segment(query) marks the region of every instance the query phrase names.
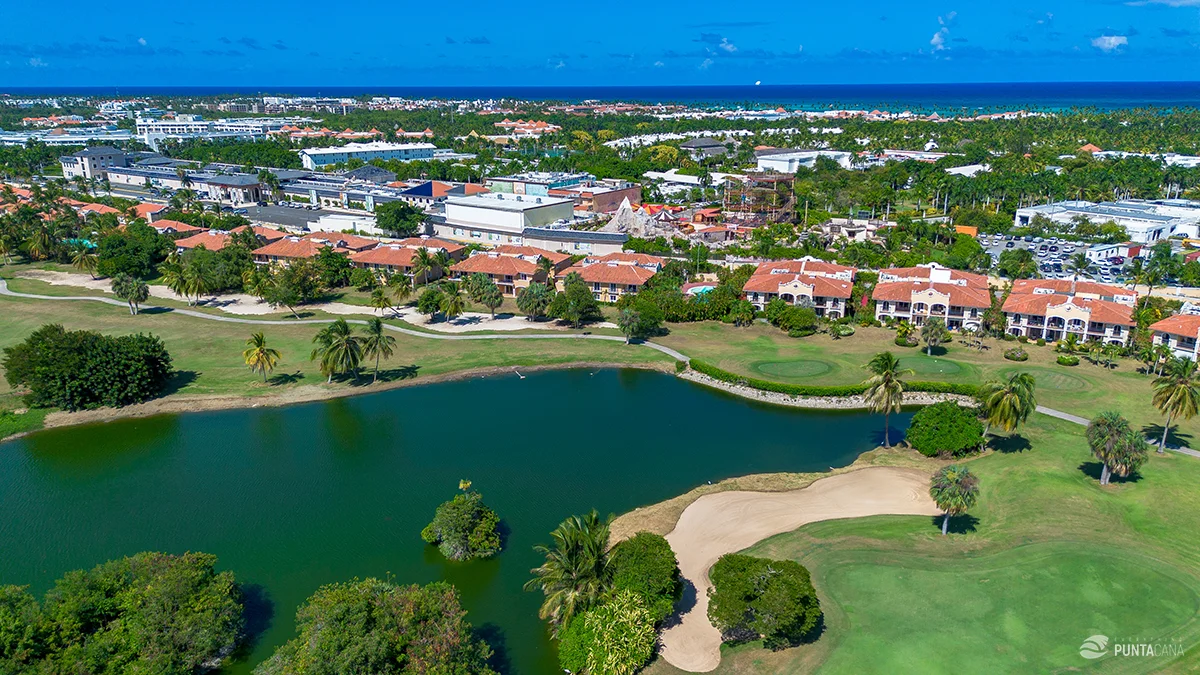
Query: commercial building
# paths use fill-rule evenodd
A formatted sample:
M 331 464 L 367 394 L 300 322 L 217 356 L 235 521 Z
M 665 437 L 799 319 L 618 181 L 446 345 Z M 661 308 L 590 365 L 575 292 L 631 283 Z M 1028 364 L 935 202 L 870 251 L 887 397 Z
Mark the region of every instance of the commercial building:
M 615 212 L 626 199 L 635 207 L 641 204 L 642 189 L 640 185 L 619 180 L 597 181 L 591 184 L 570 186 L 562 188 L 553 188 L 548 191 L 550 196 L 571 199 L 575 204 L 575 210 L 588 213 L 606 214 Z
M 986 277 L 950 269 L 932 263 L 908 268 L 892 268 L 880 270 L 879 281 L 873 290 L 872 297 L 876 304 L 875 313 L 876 319 L 881 321 L 898 320 L 920 326 L 931 318 L 940 318 L 950 330 L 977 329 L 981 326 L 983 313 L 991 306 L 992 296 Z
M 1097 341 L 1120 345 L 1126 345 L 1136 324 L 1131 314 L 1137 300 L 1137 293 L 1120 287 L 1091 282 L 1060 279 L 1016 280 L 1003 307 L 1009 334 L 1054 342 L 1074 333 L 1081 341 Z
M 491 177 L 487 178 L 485 182 L 486 187 L 493 192 L 509 194 L 539 196 L 545 197 L 550 195 L 552 190 L 582 185 L 590 185 L 596 180 L 594 175 L 586 173 L 548 172 L 538 172 L 534 171 L 507 176 Z
M 680 144 L 680 148 L 688 153 L 694 161 L 699 161 L 710 158 L 722 157 L 729 153 L 724 143 L 713 138 L 707 137 L 699 137 L 684 142 Z
M 415 143 L 401 144 L 381 142 L 371 142 L 369 143 L 350 143 L 343 146 L 324 148 L 309 148 L 300 151 L 301 162 L 306 169 L 313 170 L 333 164 L 344 163 L 352 159 L 358 159 L 366 163 L 374 159 L 406 161 L 433 160 L 436 146 L 430 143 Z
M 811 257 L 806 257 L 796 260 L 761 263 L 746 283 L 743 289 L 747 299 L 759 310 L 764 310 L 767 304 L 777 298 L 793 305 L 812 307 L 818 315 L 836 319 L 846 315 L 846 305 L 852 294 L 855 272 L 854 268 L 827 262 Z
M 96 146 L 86 148 L 71 155 L 60 157 L 60 162 L 64 178 L 71 180 L 77 177 L 88 179 L 103 180 L 106 176 L 109 168 L 127 166 L 128 158 L 125 152 L 108 146 Z
M 491 193 L 463 197 L 449 198 L 445 201 L 444 223 L 433 226 L 438 236 L 461 240 L 495 244 L 507 243 L 524 244 L 525 229 L 557 224 L 565 225 L 573 220 L 573 201 L 559 198 L 524 196 L 519 194 Z
M 1021 208 L 1016 211 L 1014 222 L 1015 227 L 1026 227 L 1039 215 L 1061 225 L 1072 226 L 1077 219 L 1085 218 L 1093 224 L 1114 223 L 1124 228 L 1133 243 L 1150 244 L 1177 234 L 1192 237 L 1200 236 L 1200 202 L 1180 199 L 1162 200 L 1138 200 L 1131 199 L 1114 202 L 1063 201 Z
M 773 149 L 757 153 L 757 167 L 759 171 L 768 172 L 794 174 L 801 168 L 813 168 L 818 158 L 824 157 L 833 160 L 840 166 L 847 169 L 851 167 L 853 162 L 853 154 L 849 152 L 826 150 L 780 150 Z

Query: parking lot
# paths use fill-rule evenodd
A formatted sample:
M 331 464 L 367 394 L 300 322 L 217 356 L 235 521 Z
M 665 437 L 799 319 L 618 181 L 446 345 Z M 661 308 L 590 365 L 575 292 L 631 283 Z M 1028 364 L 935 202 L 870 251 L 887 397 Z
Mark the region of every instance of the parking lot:
M 321 216 L 336 213 L 330 210 L 320 209 L 314 210 L 284 206 L 268 205 L 270 206 L 248 206 L 242 207 L 246 212 L 244 216 L 257 223 L 268 225 L 275 225 L 290 229 L 303 230 L 310 229 L 311 225 L 317 222 Z
M 999 260 L 1000 253 L 1006 250 L 1028 249 L 1033 253 L 1040 275 L 1046 278 L 1070 278 L 1073 274 L 1070 261 L 1074 255 L 1085 252 L 1089 248 L 1088 244 L 1052 238 L 1044 240 L 1040 238 L 1023 238 L 1010 235 L 980 235 L 979 242 L 992 257 L 994 263 Z M 1127 261 L 1122 260 L 1118 265 L 1116 261 L 1092 262 L 1087 270 L 1081 277 L 1105 283 L 1123 284 L 1125 280 L 1125 266 Z

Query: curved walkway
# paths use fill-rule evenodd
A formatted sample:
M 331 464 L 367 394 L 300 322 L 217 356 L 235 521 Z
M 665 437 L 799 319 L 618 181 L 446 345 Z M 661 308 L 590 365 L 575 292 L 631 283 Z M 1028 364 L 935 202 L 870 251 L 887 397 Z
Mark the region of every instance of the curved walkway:
M 505 335 L 494 334 L 484 335 L 445 334 L 418 331 L 384 323 L 385 328 L 391 331 L 415 337 L 442 340 L 484 340 L 581 339 L 625 342 L 624 338 L 616 336 L 571 333 L 567 334 Z M 214 315 L 192 310 L 152 305 L 141 305 L 142 310 L 148 309 L 179 314 L 191 317 L 221 322 L 254 325 L 287 325 L 332 323 L 338 319 L 306 319 L 284 320 L 251 319 Z M 111 298 L 95 296 L 50 296 L 17 292 L 9 290 L 5 280 L 0 279 L 0 295 L 29 299 L 57 301 L 92 301 L 127 308 L 127 303 Z M 663 353 L 677 360 L 687 362 L 691 359 L 674 349 L 649 341 L 635 340 L 632 344 L 640 344 Z M 347 323 L 365 325 L 366 320 L 346 319 Z
M 687 585 L 684 603 L 695 603 L 681 608 L 679 622 L 663 631 L 661 655 L 674 666 L 689 672 L 713 671 L 720 663 L 721 635 L 708 619 L 709 569 L 722 555 L 739 551 L 773 535 L 792 531 L 808 523 L 827 520 L 889 514 L 937 516 L 940 512 L 928 494 L 929 475 L 919 470 L 890 467 L 873 467 L 820 479 L 803 489 L 777 493 L 734 491 L 704 495 L 686 508 L 667 539 L 677 556 L 682 577 Z

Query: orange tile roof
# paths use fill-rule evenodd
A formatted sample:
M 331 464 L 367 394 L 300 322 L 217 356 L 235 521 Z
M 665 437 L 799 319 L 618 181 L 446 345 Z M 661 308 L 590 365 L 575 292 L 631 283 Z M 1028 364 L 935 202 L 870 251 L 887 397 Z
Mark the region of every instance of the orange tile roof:
M 742 289 L 746 292 L 773 293 L 778 294 L 781 285 L 798 281 L 803 284 L 813 287 L 813 296 L 820 297 L 851 298 L 853 286 L 851 282 L 827 277 L 798 274 L 753 274 Z
M 443 249 L 452 254 L 466 248 L 466 245 L 455 242 L 431 237 L 427 238 L 414 237 L 404 239 L 389 243 L 415 249 L 419 248 L 438 249 Z
M 84 214 L 94 213 L 101 214 L 111 214 L 120 215 L 122 212 L 118 209 L 103 204 L 95 203 L 89 203 L 79 207 L 78 209 L 79 213 Z
M 154 204 L 148 203 L 140 203 L 134 207 L 135 217 L 145 219 L 150 215 L 168 209 L 167 205 Z
M 878 283 L 871 295 L 874 300 L 912 302 L 912 294 L 931 289 L 939 293 L 949 296 L 949 303 L 954 306 L 987 308 L 991 306 L 989 289 L 945 283 L 921 281 L 896 281 Z
M 376 248 L 355 252 L 350 255 L 350 259 L 354 263 L 362 265 L 377 265 L 407 268 L 412 266 L 417 249 L 400 246 L 384 244 Z
M 578 273 L 587 283 L 611 283 L 641 286 L 658 272 L 655 270 L 637 265 L 612 262 L 602 262 L 585 265 L 577 264 L 567 269 L 566 273 Z
M 1080 280 L 1074 283 L 1068 279 L 1023 279 L 1014 281 L 1012 288 L 1012 294 L 1025 294 L 1032 293 L 1036 290 L 1050 290 L 1057 294 L 1069 295 L 1076 294 L 1088 294 L 1100 296 L 1105 298 L 1119 296 L 1136 296 L 1137 292 L 1117 286 L 1104 284 L 1086 280 Z
M 213 251 L 218 251 L 225 247 L 229 242 L 231 237 L 229 233 L 217 231 L 203 231 L 189 237 L 180 239 L 175 241 L 176 248 L 191 249 L 196 247 L 202 245 L 208 250 Z
M 320 249 L 328 245 L 312 240 L 293 237 L 286 237 L 265 245 L 253 251 L 253 255 L 265 257 L 291 258 L 294 259 L 315 257 Z
M 627 265 L 653 265 L 661 268 L 665 261 L 659 257 L 646 254 L 627 252 L 614 252 L 603 256 L 595 257 L 587 257 L 584 262 L 588 265 L 606 263 L 621 263 Z
M 360 251 L 377 246 L 381 241 L 377 239 L 362 237 L 357 235 L 334 232 L 313 232 L 303 236 L 303 239 L 317 241 L 324 241 L 337 248 L 344 248 Z
M 929 279 L 934 268 L 926 266 L 915 266 L 902 268 L 888 268 L 879 270 L 879 276 L 888 275 L 894 276 L 901 280 L 912 280 Z M 986 276 L 947 268 L 936 268 L 946 270 L 949 274 L 949 278 L 954 281 L 963 281 L 968 286 L 984 289 L 988 289 L 988 281 Z
M 167 219 L 163 219 L 149 224 L 149 226 L 161 232 L 168 229 L 182 233 L 192 233 L 205 231 L 208 228 L 199 227 L 191 225 L 185 222 Z
M 1166 333 L 1173 335 L 1185 337 L 1196 337 L 1200 332 L 1200 316 L 1196 315 L 1180 314 L 1163 319 L 1149 326 L 1152 331 Z
M 510 244 L 498 246 L 492 251 L 505 255 L 522 256 L 532 257 L 536 258 L 542 256 L 546 257 L 556 266 L 571 258 L 571 255 L 558 252 L 541 249 L 536 247 Z
M 255 235 L 266 240 L 267 243 L 273 242 L 288 236 L 287 233 L 276 229 L 255 225 L 253 226 L 240 226 L 230 231 L 233 233 L 238 233 L 247 229 L 247 227 L 251 227 Z
M 852 279 L 856 271 L 853 267 L 845 266 L 813 258 L 805 258 L 796 260 L 775 261 L 760 263 L 753 275 L 788 274 L 803 274 L 817 276 L 834 276 L 848 273 Z
M 536 264 L 515 256 L 510 256 L 486 253 L 479 253 L 471 256 L 453 265 L 450 270 L 460 274 L 482 273 L 487 274 L 516 276 L 520 274 L 533 275 L 538 271 Z
M 1112 324 L 1132 326 L 1137 324 L 1132 318 L 1132 308 L 1127 305 L 1105 300 L 1064 296 L 1056 294 L 1015 294 L 1011 294 L 1004 303 L 1003 311 L 1007 313 L 1044 316 L 1052 309 L 1069 304 L 1089 310 L 1091 321 Z

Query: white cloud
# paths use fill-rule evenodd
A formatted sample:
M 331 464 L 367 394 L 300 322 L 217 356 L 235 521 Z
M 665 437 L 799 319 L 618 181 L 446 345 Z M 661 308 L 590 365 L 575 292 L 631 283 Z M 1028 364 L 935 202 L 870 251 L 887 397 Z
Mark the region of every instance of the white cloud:
M 561 60 L 560 59 L 554 67 L 554 69 L 561 69 L 565 67 L 566 65 L 564 61 Z
M 737 47 L 733 44 L 729 42 L 727 38 L 722 38 L 721 42 L 717 46 L 727 52 L 732 53 L 737 52 Z
M 940 51 L 946 49 L 945 44 L 946 37 L 949 33 L 948 29 L 944 27 L 934 34 L 929 43 L 932 47 L 934 51 Z
M 804 47 L 802 44 L 798 46 L 798 52 L 801 53 L 804 51 Z
M 28 66 L 35 68 L 45 67 L 48 65 L 42 59 L 37 57 L 33 57 L 28 60 Z
M 655 61 L 653 65 L 656 67 L 664 67 L 665 64 L 661 61 Z
M 702 70 L 706 70 L 713 64 L 713 60 L 710 58 L 706 58 L 699 64 L 698 68 Z
M 1091 45 L 1096 48 L 1106 53 L 1110 53 L 1128 45 L 1128 37 L 1121 35 L 1102 35 L 1091 40 Z
M 952 11 L 947 14 L 943 16 L 939 16 L 938 19 L 939 25 L 946 26 L 951 25 L 955 19 L 957 15 L 957 11 Z
M 137 41 L 139 45 L 146 46 L 147 42 L 145 38 L 141 36 Z

